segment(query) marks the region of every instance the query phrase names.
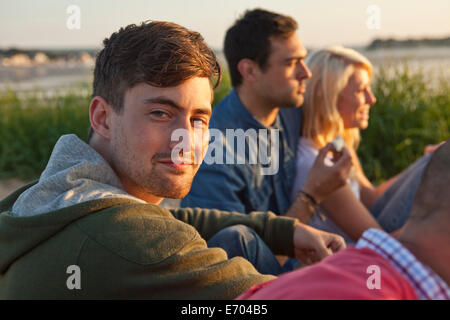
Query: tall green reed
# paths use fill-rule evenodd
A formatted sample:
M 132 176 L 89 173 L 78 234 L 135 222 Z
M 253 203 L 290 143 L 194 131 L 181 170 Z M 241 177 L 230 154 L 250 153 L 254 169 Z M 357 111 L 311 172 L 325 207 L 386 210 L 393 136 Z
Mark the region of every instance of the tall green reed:
M 86 94 L 82 95 L 71 93 L 62 96 L 42 98 L 37 91 L 20 98 L 16 92 L 10 91 L 0 93 L 0 178 L 16 177 L 28 180 L 37 177 L 44 168 L 49 158 L 54 145 L 61 135 L 69 133 L 76 133 L 81 139 L 86 139 L 89 123 L 88 110 L 90 95 Z
M 371 107 L 369 127 L 361 132 L 362 140 L 358 152 L 366 174 L 371 181 L 381 182 L 398 173 L 423 155 L 424 149 L 427 144 L 433 144 L 449 138 L 450 120 L 450 80 L 447 75 L 428 74 L 422 69 L 412 71 L 407 62 L 394 66 L 386 66 L 379 69 L 373 82 L 373 91 L 377 99 L 376 104 Z
M 378 102 L 371 108 L 370 127 L 362 132 L 362 140 L 358 152 L 366 174 L 371 181 L 380 182 L 398 173 L 421 156 L 426 145 L 444 140 L 450 137 L 450 80 L 443 76 L 437 81 L 429 82 L 428 77 L 422 70 L 412 71 L 406 64 L 395 67 L 387 67 L 378 69 L 373 84 L 373 90 Z M 45 167 L 55 143 L 62 134 L 75 133 L 82 139 L 86 139 L 89 126 L 88 107 L 92 96 L 89 92 L 81 94 L 75 91 L 61 96 L 42 98 L 37 91 L 25 97 L 18 98 L 18 93 L 11 91 L 0 93 L 0 178 L 15 177 L 26 179 L 37 177 Z M 229 74 L 225 69 L 222 83 L 215 91 L 214 106 L 231 90 Z

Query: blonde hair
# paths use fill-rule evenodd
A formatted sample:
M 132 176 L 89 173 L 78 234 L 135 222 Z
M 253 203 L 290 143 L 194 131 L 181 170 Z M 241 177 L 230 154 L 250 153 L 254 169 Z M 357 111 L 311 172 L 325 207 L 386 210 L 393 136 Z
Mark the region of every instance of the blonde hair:
M 360 134 L 358 128 L 345 129 L 341 118 L 337 108 L 337 103 L 340 92 L 345 88 L 356 67 L 362 67 L 367 70 L 371 79 L 373 67 L 369 60 L 354 50 L 338 46 L 320 50 L 313 53 L 305 59 L 306 64 L 311 71 L 312 76 L 306 83 L 305 101 L 302 107 L 304 118 L 303 116 L 302 136 L 309 139 L 319 148 L 321 148 L 334 139 L 340 134 L 343 138 L 348 146 L 356 150 L 360 141 Z

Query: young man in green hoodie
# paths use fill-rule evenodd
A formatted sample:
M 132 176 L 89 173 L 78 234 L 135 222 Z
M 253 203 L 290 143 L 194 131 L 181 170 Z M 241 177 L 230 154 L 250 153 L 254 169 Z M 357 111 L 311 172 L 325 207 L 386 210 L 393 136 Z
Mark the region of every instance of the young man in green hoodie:
M 254 230 L 273 252 L 313 262 L 344 248 L 343 238 L 302 225 L 295 219 L 257 212 L 248 215 L 205 209 L 179 209 L 168 211 L 158 205 L 164 197 L 181 198 L 187 194 L 208 146 L 208 128 L 213 94 L 211 80 L 220 79 L 221 70 L 214 54 L 205 44 L 200 34 L 169 22 L 150 22 L 124 27 L 104 41 L 104 47 L 97 56 L 94 74 L 94 87 L 90 110 L 91 130 L 87 144 L 74 135 L 65 135 L 58 140 L 46 168 L 38 181 L 21 188 L 0 202 L 0 299 L 67 298 L 126 298 L 230 299 L 238 296 L 253 285 L 270 280 L 273 276 L 260 274 L 250 262 L 241 257 L 230 258 L 222 248 L 208 248 L 206 241 L 229 226 L 244 225 Z M 325 195 L 345 183 L 349 163 L 344 159 L 333 167 L 324 167 L 323 162 L 316 165 L 315 194 Z M 309 210 L 309 204 L 305 204 L 300 210 Z

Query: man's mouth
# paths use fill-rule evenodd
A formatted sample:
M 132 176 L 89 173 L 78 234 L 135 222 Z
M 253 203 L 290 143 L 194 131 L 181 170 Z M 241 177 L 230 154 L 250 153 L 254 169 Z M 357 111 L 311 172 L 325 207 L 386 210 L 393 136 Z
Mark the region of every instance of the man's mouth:
M 174 161 L 173 161 L 170 159 L 163 159 L 158 161 L 158 163 L 159 163 L 174 169 L 181 170 L 185 169 L 193 165 L 193 161 L 190 159 L 178 158 L 180 159 L 174 159 Z

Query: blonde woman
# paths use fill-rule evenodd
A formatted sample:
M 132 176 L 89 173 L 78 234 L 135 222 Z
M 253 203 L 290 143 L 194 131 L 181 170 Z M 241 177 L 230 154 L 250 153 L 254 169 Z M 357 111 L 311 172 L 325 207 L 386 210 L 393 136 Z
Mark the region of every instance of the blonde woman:
M 367 128 L 369 123 L 369 109 L 377 101 L 371 90 L 371 83 L 373 68 L 369 60 L 354 50 L 341 47 L 333 47 L 312 53 L 305 61 L 313 76 L 307 82 L 303 112 L 303 125 L 297 153 L 297 171 L 292 196 L 293 198 L 301 189 L 320 149 L 340 135 L 343 139 L 352 156 L 353 164 L 353 171 L 347 185 L 336 191 L 321 202 L 318 215 L 314 215 L 307 223 L 317 228 L 340 234 L 351 244 L 359 238 L 366 229 L 373 228 L 385 229 L 389 233 L 400 227 L 401 223 L 393 223 L 390 216 L 390 222 L 384 221 L 382 227 L 377 219 L 369 210 L 380 196 L 397 180 L 399 175 L 376 187 L 366 177 L 356 153 L 360 140 L 360 130 Z M 397 207 L 405 202 L 409 206 L 415 193 L 415 186 L 420 182 L 421 170 L 425 165 L 421 163 L 410 170 L 413 174 L 408 173 L 400 179 L 403 183 L 412 184 L 404 193 L 403 199 L 393 202 Z M 393 217 L 394 221 L 398 218 L 405 220 L 405 213 L 401 213 L 402 217 Z M 396 211 L 406 212 L 407 210 L 395 208 Z M 384 199 L 383 207 L 387 204 L 389 199 Z M 414 181 L 409 181 L 413 175 Z

